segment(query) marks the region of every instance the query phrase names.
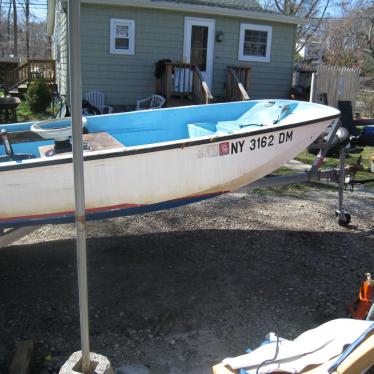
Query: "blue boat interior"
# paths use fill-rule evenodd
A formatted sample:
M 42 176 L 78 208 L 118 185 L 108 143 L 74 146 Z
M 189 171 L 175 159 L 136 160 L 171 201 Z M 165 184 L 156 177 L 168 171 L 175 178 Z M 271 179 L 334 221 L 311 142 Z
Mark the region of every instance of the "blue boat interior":
M 282 120 L 295 111 L 300 104 L 286 100 L 277 101 L 254 101 L 216 104 L 155 110 L 122 113 L 116 114 L 87 117 L 87 129 L 89 133 L 106 132 L 126 147 L 138 146 L 173 141 L 195 139 L 201 137 L 223 135 L 245 130 L 258 129 L 264 126 L 277 126 Z M 39 147 L 54 144 L 54 140 L 46 140 L 34 137 L 28 141 L 27 139 L 20 142 L 11 141 L 12 146 L 15 154 L 20 153 L 29 154 L 36 158 L 40 157 Z M 6 130 L 8 134 L 14 133 L 29 132 L 33 122 L 0 125 L 0 130 Z M 0 162 L 6 160 L 6 148 L 4 142 L 0 142 Z M 67 126 L 66 119 L 61 119 L 61 126 Z M 56 123 L 45 126 L 52 128 L 56 127 Z

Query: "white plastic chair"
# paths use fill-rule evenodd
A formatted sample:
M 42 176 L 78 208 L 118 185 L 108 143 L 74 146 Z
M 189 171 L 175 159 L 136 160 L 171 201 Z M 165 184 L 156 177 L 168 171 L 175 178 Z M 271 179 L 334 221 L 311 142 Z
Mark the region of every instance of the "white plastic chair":
M 162 107 L 165 103 L 165 98 L 159 95 L 154 94 L 144 99 L 141 99 L 137 100 L 137 105 L 136 110 L 147 109 L 157 109 Z M 149 105 L 145 105 L 145 104 L 149 102 Z
M 100 112 L 101 114 L 106 113 L 111 113 L 113 112 L 113 108 L 112 106 L 108 106 L 104 104 L 104 95 L 102 92 L 98 91 L 91 91 L 85 93 L 85 100 L 89 102 L 92 106 L 96 107 Z

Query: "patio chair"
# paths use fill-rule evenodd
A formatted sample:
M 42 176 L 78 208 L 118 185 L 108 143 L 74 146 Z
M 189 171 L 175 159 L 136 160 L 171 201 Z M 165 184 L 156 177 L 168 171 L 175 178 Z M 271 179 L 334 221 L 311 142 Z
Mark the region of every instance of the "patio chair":
M 109 114 L 113 112 L 113 107 L 105 105 L 104 102 L 104 95 L 102 92 L 98 91 L 88 91 L 90 92 L 86 92 L 84 96 L 85 100 L 89 102 L 90 104 L 91 105 L 98 109 L 101 114 Z
M 136 110 L 147 109 L 158 109 L 162 107 L 165 103 L 165 98 L 159 95 L 154 94 L 144 99 L 141 99 L 137 100 L 137 103 Z

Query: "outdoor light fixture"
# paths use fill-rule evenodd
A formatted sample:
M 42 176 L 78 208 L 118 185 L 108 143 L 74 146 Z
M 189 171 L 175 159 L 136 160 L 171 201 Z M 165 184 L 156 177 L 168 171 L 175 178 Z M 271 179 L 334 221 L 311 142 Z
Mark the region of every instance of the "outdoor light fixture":
M 216 34 L 216 41 L 218 42 L 222 42 L 224 39 L 224 32 L 222 31 L 218 31 Z

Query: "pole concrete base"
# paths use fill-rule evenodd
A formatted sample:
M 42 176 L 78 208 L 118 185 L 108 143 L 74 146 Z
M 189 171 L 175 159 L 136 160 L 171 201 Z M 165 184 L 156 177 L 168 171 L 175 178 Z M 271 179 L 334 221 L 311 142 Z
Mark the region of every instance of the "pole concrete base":
M 91 370 L 88 374 L 115 374 L 108 359 L 104 356 L 91 352 L 90 353 Z M 73 353 L 61 368 L 58 374 L 83 374 L 81 362 L 82 354 L 81 350 Z

